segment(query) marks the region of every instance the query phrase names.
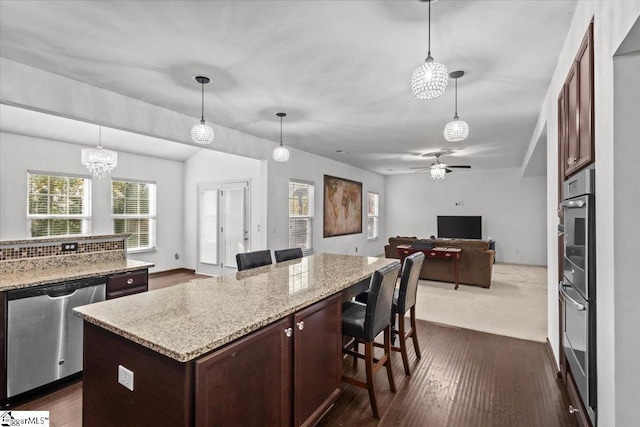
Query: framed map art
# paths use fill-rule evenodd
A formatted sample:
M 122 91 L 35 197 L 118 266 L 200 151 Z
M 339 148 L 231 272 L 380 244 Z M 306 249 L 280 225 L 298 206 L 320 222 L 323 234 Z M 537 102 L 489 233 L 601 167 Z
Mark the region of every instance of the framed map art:
M 323 237 L 329 237 L 362 233 L 362 183 L 346 179 L 324 175 L 324 210 Z

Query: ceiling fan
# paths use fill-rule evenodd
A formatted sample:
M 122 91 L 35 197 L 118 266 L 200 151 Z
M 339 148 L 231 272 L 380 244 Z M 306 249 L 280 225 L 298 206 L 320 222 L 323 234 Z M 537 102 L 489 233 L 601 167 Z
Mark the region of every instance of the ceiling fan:
M 423 172 L 429 170 L 433 179 L 444 179 L 445 173 L 451 173 L 453 168 L 469 169 L 472 167 L 469 165 L 449 165 L 440 161 L 440 156 L 449 154 L 453 151 L 441 151 L 430 153 L 422 155 L 425 157 L 435 156 L 436 161 L 427 167 L 412 167 L 409 169 L 416 169 L 416 172 Z

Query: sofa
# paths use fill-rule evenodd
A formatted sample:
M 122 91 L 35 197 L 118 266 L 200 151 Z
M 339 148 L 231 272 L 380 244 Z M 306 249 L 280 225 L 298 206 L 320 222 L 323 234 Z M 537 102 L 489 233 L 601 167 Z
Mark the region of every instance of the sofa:
M 489 242 L 480 240 L 462 239 L 419 239 L 415 237 L 406 237 L 398 236 L 389 238 L 389 244 L 385 246 L 385 257 L 390 258 L 400 258 L 397 249 L 398 245 L 407 245 L 426 250 L 430 247 L 445 247 L 462 249 L 459 265 L 459 283 L 480 286 L 484 288 L 489 288 L 491 283 L 492 269 L 494 263 L 495 251 L 489 248 Z M 427 258 L 423 264 L 420 274 L 420 279 L 448 282 L 454 283 L 454 263 L 446 259 Z

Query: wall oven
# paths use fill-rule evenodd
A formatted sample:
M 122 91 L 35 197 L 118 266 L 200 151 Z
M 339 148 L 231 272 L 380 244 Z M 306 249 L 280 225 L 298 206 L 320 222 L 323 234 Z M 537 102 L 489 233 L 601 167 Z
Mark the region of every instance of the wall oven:
M 596 295 L 595 272 L 595 212 L 594 169 L 585 169 L 564 182 L 564 199 L 560 206 L 564 215 L 564 256 L 563 279 L 559 286 L 559 290 L 564 300 L 564 327 L 562 341 L 564 352 L 579 393 L 593 425 L 596 421 Z

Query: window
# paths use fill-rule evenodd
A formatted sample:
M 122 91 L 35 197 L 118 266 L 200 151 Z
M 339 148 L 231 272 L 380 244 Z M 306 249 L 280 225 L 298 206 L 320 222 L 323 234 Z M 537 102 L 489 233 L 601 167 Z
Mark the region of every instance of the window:
M 147 182 L 125 181 L 112 180 L 112 206 L 113 228 L 115 233 L 129 233 L 130 235 L 127 241 L 127 250 L 134 250 L 155 249 L 156 197 L 156 184 Z
M 377 239 L 379 234 L 379 195 L 376 193 L 367 192 L 368 206 L 367 231 L 368 239 Z
M 297 181 L 289 181 L 289 248 L 301 248 L 305 255 L 309 254 L 313 252 L 313 228 L 314 206 L 314 184 Z
M 28 206 L 27 219 L 31 237 L 55 236 L 60 235 L 81 235 L 90 233 L 90 188 L 91 182 L 88 178 L 75 176 L 65 176 L 48 173 L 42 173 L 28 172 Z

